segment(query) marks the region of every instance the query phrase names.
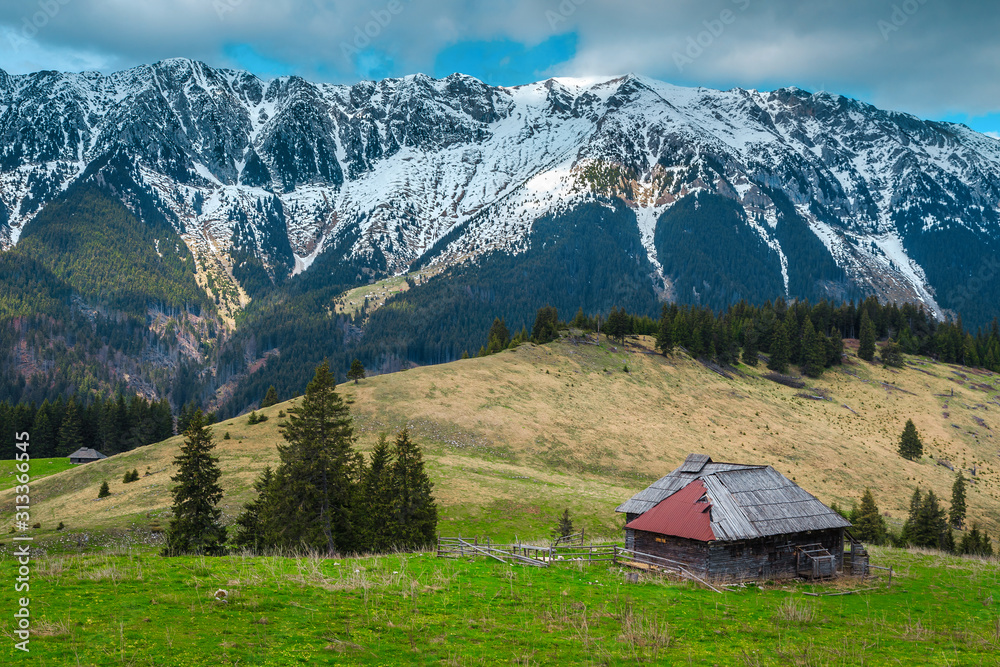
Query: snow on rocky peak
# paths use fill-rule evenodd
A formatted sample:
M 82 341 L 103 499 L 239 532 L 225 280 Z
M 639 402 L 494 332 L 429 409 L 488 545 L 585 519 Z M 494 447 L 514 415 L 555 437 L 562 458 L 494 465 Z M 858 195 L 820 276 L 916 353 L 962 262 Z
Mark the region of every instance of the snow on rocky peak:
M 326 245 L 349 234 L 354 257 L 384 256 L 387 273 L 403 273 L 416 261 L 449 264 L 494 251 L 523 251 L 535 218 L 595 197 L 618 197 L 634 210 L 639 233 L 660 284 L 670 285 L 653 243 L 658 220 L 680 200 L 700 191 L 737 201 L 745 214 L 744 224 L 778 255 L 786 291 L 795 254 L 786 247 L 789 225 L 807 228 L 854 283 L 885 298 L 919 300 L 939 315 L 943 311 L 922 259 L 921 240 L 934 231 L 965 230 L 976 238 L 999 239 L 1000 143 L 959 125 L 924 121 L 836 95 L 787 88 L 771 91 L 684 88 L 640 76 L 556 78 L 516 87 L 493 87 L 460 73 L 441 79 L 418 75 L 352 85 L 314 84 L 294 76 L 270 80 L 185 59 L 172 59 L 107 75 L 45 72 L 11 76 L 0 71 L 0 246 L 10 247 L 37 211 L 104 156 L 123 150 L 138 166 L 136 181 L 170 210 L 199 261 L 232 262 L 237 249 L 256 254 L 271 271 L 305 272 Z

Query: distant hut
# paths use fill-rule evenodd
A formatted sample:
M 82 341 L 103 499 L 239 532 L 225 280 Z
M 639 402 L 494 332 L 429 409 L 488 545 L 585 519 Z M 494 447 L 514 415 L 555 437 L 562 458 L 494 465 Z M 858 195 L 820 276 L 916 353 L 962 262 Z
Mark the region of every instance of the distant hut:
M 82 447 L 74 452 L 69 456 L 71 464 L 83 464 L 107 458 L 105 455 L 91 448 Z
M 673 561 L 702 577 L 734 580 L 796 577 L 832 577 L 845 569 L 845 530 L 851 526 L 850 522 L 769 466 L 713 462 L 708 455 L 690 454 L 681 466 L 619 506 L 616 511 L 626 514 L 626 548 Z M 855 572 L 867 571 L 867 557 L 864 547 L 849 537 L 847 560 Z

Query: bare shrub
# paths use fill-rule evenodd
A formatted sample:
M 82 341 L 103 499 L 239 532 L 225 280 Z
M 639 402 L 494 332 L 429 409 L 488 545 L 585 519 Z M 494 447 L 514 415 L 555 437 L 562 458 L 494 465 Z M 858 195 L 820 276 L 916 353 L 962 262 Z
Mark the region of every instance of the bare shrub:
M 805 603 L 792 597 L 788 597 L 778 607 L 774 617 L 776 621 L 792 624 L 809 624 L 815 619 L 815 611 L 813 606 Z

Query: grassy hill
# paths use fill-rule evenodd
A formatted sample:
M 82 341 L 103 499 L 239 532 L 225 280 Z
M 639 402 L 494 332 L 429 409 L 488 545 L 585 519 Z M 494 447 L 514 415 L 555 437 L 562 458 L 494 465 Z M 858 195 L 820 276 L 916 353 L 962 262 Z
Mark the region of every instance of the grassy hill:
M 615 534 L 622 524 L 613 507 L 646 484 L 677 466 L 689 452 L 704 452 L 716 459 L 770 464 L 822 500 L 848 506 L 869 485 L 891 524 L 900 525 L 915 485 L 949 499 L 954 473 L 936 462 L 944 458 L 957 468 L 978 469 L 968 493 L 969 517 L 1000 536 L 1000 418 L 1000 376 L 911 357 L 904 369 L 887 369 L 858 360 L 849 346 L 847 363 L 798 390 L 765 379 L 766 369 L 744 367 L 729 379 L 680 353 L 668 359 L 651 353 L 649 340 L 630 341 L 627 351 L 603 338 L 600 343 L 564 340 L 545 346 L 526 345 L 495 355 L 375 377 L 338 388 L 351 403 L 360 448 L 368 450 L 381 431 L 393 432 L 405 425 L 423 447 L 441 509 L 440 533 L 530 539 L 544 536 L 564 507 L 590 532 Z M 165 525 L 169 512 L 172 463 L 181 439 L 175 438 L 40 479 L 33 484 L 32 519 L 41 522 L 43 536 L 62 520 L 70 531 Z M 250 497 L 252 481 L 264 467 L 277 461 L 278 413 L 295 403 L 291 401 L 261 411 L 270 421 L 250 427 L 245 416 L 215 424 L 227 515 L 233 517 Z M 925 458 L 911 463 L 896 455 L 898 437 L 907 418 L 913 418 L 925 443 Z M 13 507 L 12 491 L 0 491 L 0 520 L 9 521 Z M 110 481 L 112 496 L 97 501 L 97 490 L 104 479 Z M 127 485 L 120 482 L 125 472 L 137 468 L 141 480 Z

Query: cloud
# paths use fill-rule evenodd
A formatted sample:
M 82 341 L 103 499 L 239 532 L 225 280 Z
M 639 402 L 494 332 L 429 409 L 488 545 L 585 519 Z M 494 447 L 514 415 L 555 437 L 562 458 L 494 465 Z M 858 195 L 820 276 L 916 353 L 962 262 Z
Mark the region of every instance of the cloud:
M 0 32 L 14 48 L 0 47 L 0 67 L 10 71 L 98 68 L 107 71 L 176 56 L 192 57 L 216 65 L 249 68 L 269 77 L 286 70 L 312 79 L 339 82 L 420 72 L 435 73 L 459 67 L 490 80 L 517 84 L 540 76 L 635 72 L 685 85 L 768 89 L 788 85 L 843 93 L 882 106 L 938 119 L 955 113 L 978 117 L 1000 110 L 1000 79 L 994 75 L 1000 52 L 994 29 L 1000 20 L 1000 5 L 969 0 L 841 0 L 836 3 L 794 0 L 678 0 L 654 3 L 642 0 L 493 0 L 488 3 L 447 0 L 62 0 L 28 1 L 0 5 Z

